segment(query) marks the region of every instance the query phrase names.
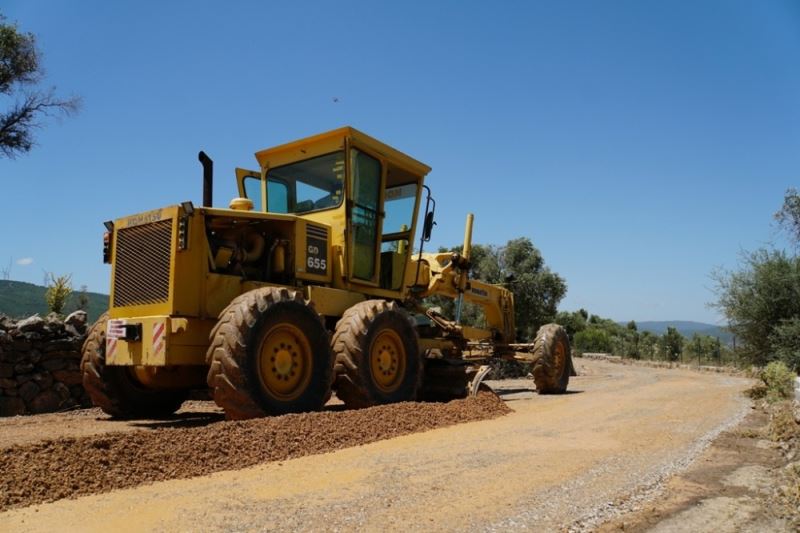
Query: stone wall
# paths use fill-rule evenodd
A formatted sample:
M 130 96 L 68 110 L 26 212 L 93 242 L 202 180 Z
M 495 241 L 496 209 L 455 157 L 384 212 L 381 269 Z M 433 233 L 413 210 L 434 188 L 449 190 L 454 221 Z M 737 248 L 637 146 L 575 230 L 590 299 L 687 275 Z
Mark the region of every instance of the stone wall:
M 38 314 L 18 322 L 0 314 L 0 416 L 9 416 L 59 411 L 90 405 L 90 400 L 83 390 L 80 369 L 81 348 L 86 334 L 86 312 L 76 311 L 64 319 L 52 314 L 42 319 Z

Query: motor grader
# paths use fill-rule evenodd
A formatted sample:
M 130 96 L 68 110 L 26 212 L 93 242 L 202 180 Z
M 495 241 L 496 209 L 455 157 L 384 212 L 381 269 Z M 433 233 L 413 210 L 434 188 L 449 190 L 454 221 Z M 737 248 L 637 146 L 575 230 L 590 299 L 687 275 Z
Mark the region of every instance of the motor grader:
M 552 324 L 541 327 L 534 344 L 515 344 L 514 297 L 509 289 L 469 278 L 472 216 L 468 216 L 462 253 L 424 253 L 434 222 L 435 202 L 423 179 L 432 170 L 428 166 L 349 126 L 257 152 L 258 170 L 235 169 L 239 196 L 225 208 L 212 207 L 213 162 L 201 151 L 204 187 L 202 208 L 187 202 L 105 222 L 103 257 L 111 266 L 110 309 L 90 330 L 82 351 L 83 384 L 95 404 L 111 415 L 121 417 L 160 417 L 176 412 L 191 390 L 207 387 L 228 418 L 239 419 L 321 409 L 334 392 L 348 406 L 357 407 L 411 400 L 449 400 L 476 390 L 493 357 L 532 361 L 536 390 L 541 393 L 565 392 L 572 369 L 568 337 L 562 327 Z M 461 309 L 466 301 L 483 308 L 486 328 L 461 325 Z M 456 299 L 455 317 L 447 317 L 425 303 L 433 294 Z M 418 221 L 422 226 L 418 249 L 413 250 Z

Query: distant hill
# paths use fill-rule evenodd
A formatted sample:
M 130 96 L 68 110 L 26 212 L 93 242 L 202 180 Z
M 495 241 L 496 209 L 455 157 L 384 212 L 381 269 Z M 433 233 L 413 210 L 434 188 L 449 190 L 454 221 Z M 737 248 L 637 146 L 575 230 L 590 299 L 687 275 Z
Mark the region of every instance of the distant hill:
M 4 280 L 0 280 L 0 313 L 16 318 L 23 318 L 37 313 L 44 317 L 48 312 L 45 297 L 46 287 L 24 282 Z M 109 296 L 103 294 L 87 292 L 89 303 L 87 311 L 89 321 L 92 322 L 108 309 Z M 78 294 L 76 290 L 70 297 L 63 312 L 67 314 L 77 309 Z
M 652 333 L 660 335 L 665 333 L 668 327 L 674 327 L 685 337 L 691 338 L 696 333 L 702 335 L 708 335 L 714 337 L 719 337 L 723 344 L 732 344 L 733 335 L 722 327 L 711 324 L 689 321 L 636 321 L 638 331 L 648 331 Z M 624 325 L 627 323 L 620 323 Z

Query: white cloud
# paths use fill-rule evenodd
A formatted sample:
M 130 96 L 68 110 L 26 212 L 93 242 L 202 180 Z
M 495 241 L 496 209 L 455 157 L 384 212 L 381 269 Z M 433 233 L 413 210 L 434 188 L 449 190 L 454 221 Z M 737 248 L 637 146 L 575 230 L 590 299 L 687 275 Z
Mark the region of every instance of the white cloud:
M 30 257 L 26 257 L 20 259 L 16 261 L 16 264 L 22 266 L 28 266 L 34 263 L 34 259 Z

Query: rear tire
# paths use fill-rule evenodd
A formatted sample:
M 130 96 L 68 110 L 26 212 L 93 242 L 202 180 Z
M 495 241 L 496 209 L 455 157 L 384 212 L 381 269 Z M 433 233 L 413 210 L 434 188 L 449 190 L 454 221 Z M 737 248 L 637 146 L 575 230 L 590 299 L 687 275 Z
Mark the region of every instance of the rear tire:
M 565 329 L 557 324 L 548 324 L 543 326 L 538 330 L 534 344 L 533 354 L 534 358 L 532 372 L 538 394 L 549 394 L 564 393 L 567 389 L 572 366 L 570 345 L 568 336 Z
M 320 410 L 331 396 L 333 363 L 328 334 L 319 315 L 300 293 L 283 288 L 268 287 L 250 291 L 235 298 L 221 314 L 218 322 L 211 333 L 211 343 L 207 355 L 210 365 L 207 381 L 217 405 L 223 408 L 228 419 L 244 419 L 274 415 Z
M 353 306 L 347 310 L 337 324 L 332 343 L 334 353 L 336 357 L 336 381 L 335 386 L 337 395 L 349 408 L 360 408 L 374 405 L 416 400 L 421 385 L 423 364 L 419 349 L 418 336 L 406 312 L 397 303 L 381 300 L 367 300 Z
M 81 369 L 83 385 L 94 405 L 99 407 L 106 413 L 117 418 L 160 418 L 168 416 L 177 411 L 188 396 L 189 390 L 161 390 L 149 389 L 141 385 L 134 376 L 131 367 L 123 366 L 106 366 L 106 346 L 105 339 L 108 314 L 104 313 L 91 328 L 82 349 Z

